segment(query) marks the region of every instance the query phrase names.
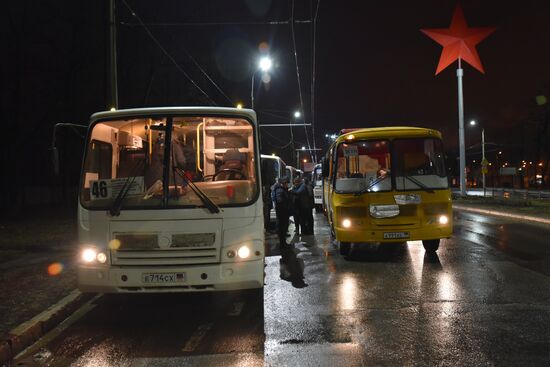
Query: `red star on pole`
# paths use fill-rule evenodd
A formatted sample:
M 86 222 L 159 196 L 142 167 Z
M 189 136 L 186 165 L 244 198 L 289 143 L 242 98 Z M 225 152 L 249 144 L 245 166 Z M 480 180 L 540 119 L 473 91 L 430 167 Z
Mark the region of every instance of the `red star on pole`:
M 457 3 L 452 19 L 451 24 L 449 28 L 428 29 L 421 29 L 422 32 L 438 43 L 443 46 L 443 48 L 436 72 L 438 74 L 457 59 L 461 59 L 467 62 L 482 73 L 485 73 L 475 46 L 497 29 L 493 27 L 485 27 L 469 28 L 466 22 L 462 8 Z

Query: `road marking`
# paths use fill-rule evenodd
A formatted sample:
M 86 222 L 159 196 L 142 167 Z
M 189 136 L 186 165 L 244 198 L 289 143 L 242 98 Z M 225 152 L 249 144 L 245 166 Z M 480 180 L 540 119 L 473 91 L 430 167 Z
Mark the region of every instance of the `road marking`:
M 182 350 L 184 352 L 193 352 L 200 343 L 207 333 L 209 332 L 213 325 L 213 323 L 210 323 L 199 326 L 197 329 L 192 335 L 186 343 Z
M 237 301 L 233 303 L 233 308 L 225 315 L 230 316 L 239 316 L 241 313 L 244 307 L 245 303 L 244 301 Z
M 537 217 L 520 215 L 490 210 L 475 208 L 454 204 L 453 203 L 453 208 L 472 212 L 497 216 L 509 218 L 529 221 L 547 224 L 550 224 L 550 219 L 541 218 Z

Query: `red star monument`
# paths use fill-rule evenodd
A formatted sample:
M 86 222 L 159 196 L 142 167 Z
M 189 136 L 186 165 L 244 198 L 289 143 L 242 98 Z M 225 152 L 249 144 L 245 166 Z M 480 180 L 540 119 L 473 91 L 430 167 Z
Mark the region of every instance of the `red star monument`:
M 465 61 L 482 73 L 484 73 L 483 67 L 476 49 L 476 45 L 496 30 L 494 27 L 483 27 L 469 28 L 466 22 L 462 8 L 457 3 L 452 19 L 451 24 L 449 28 L 428 29 L 421 29 L 422 32 L 438 43 L 443 46 L 443 48 L 436 72 L 438 74 L 457 59 Z

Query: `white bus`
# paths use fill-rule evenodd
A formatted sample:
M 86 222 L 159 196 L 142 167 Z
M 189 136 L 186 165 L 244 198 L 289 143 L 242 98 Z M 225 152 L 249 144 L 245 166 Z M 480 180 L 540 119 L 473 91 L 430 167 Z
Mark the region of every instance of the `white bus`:
M 78 270 L 78 286 L 82 291 L 115 293 L 132 292 L 182 292 L 257 289 L 260 295 L 264 282 L 264 240 L 257 124 L 254 110 L 207 107 L 165 107 L 122 110 L 92 114 L 88 130 L 82 171 L 78 212 L 79 239 L 81 246 Z
M 322 212 L 323 204 L 323 191 L 322 164 L 316 164 L 312 172 L 312 182 L 313 186 L 315 211 L 318 213 Z
M 271 220 L 271 210 L 275 207 L 271 200 L 271 188 L 278 180 L 286 175 L 286 165 L 282 159 L 275 155 L 267 155 L 261 154 L 261 171 L 264 217 L 264 221 L 265 229 L 269 229 Z
M 295 178 L 299 177 L 298 174 L 297 170 L 295 167 L 287 165 L 286 168 L 286 176 L 289 180 L 289 187 L 293 185 L 294 181 Z

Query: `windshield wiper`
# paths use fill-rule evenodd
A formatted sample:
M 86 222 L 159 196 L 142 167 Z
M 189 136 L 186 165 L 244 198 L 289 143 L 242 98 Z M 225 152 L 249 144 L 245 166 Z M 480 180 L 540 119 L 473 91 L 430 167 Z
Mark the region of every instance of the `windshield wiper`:
M 119 216 L 123 200 L 127 195 L 135 179 L 135 176 L 129 176 L 124 183 L 120 191 L 114 201 L 113 204 L 110 209 L 109 212 L 111 216 Z
M 425 191 L 429 193 L 434 193 L 434 191 L 426 186 L 426 185 L 414 178 L 410 176 L 406 175 L 402 176 L 402 177 L 406 178 L 418 186 Z
M 184 170 L 175 166 L 174 169 L 188 185 L 211 213 L 219 213 L 220 209 L 206 194 L 187 177 Z
M 390 176 L 386 175 L 384 176 L 380 176 L 374 180 L 366 187 L 355 193 L 354 194 L 355 196 L 359 196 L 369 191 L 373 187 L 388 177 Z
M 113 204 L 109 210 L 110 216 L 119 216 L 123 201 L 127 195 L 131 188 L 135 180 L 136 176 L 137 170 L 145 161 L 139 161 L 130 172 L 131 175 L 127 177 L 125 181 L 113 203 Z

